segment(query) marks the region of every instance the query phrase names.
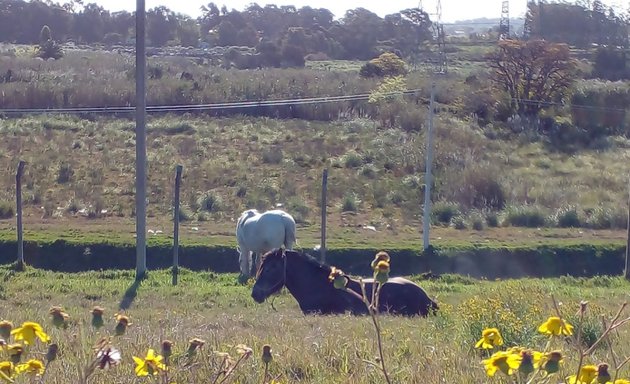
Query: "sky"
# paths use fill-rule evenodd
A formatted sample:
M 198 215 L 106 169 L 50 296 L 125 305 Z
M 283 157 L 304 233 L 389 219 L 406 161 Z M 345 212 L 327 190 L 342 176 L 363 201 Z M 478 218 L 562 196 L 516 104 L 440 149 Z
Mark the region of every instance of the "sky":
M 225 3 L 229 9 L 235 9 L 241 11 L 250 3 L 255 2 L 262 6 L 267 4 L 284 5 L 293 5 L 299 8 L 303 6 L 309 6 L 313 8 L 325 8 L 333 12 L 336 18 L 342 17 L 346 10 L 361 7 L 368 9 L 382 17 L 404 9 L 418 7 L 420 3 L 429 14 L 437 14 L 437 6 L 438 0 L 301 0 L 264 0 L 260 1 L 244 0 L 232 0 L 228 1 L 216 0 L 213 2 L 220 7 Z M 485 17 L 490 18 L 500 18 L 502 0 L 441 0 L 442 14 L 442 23 Z M 210 2 L 205 0 L 145 0 L 146 9 L 161 5 L 165 6 L 176 12 L 183 13 L 193 17 L 199 16 L 201 6 Z M 85 2 L 96 2 L 108 10 L 113 11 L 127 10 L 134 11 L 137 3 L 130 0 L 91 0 Z M 510 5 L 510 18 L 524 17 L 527 0 L 511 0 Z M 618 6 L 623 10 L 625 1 L 617 0 L 602 0 L 605 4 Z M 431 19 L 436 20 L 435 16 L 431 15 Z

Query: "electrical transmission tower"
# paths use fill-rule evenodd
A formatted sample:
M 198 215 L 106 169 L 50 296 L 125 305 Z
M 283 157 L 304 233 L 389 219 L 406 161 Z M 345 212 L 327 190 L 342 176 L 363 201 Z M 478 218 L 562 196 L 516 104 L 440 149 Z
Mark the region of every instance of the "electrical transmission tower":
M 510 36 L 510 31 L 509 8 L 509 1 L 507 0 L 502 1 L 501 15 L 499 27 L 499 40 L 508 39 Z
M 446 43 L 444 28 L 441 22 L 442 12 L 441 0 L 437 0 L 436 9 L 436 13 L 428 12 L 426 13 L 433 18 L 432 22 L 433 36 L 434 40 L 437 44 L 437 51 L 435 57 L 431 60 L 434 65 L 434 72 L 437 73 L 443 74 L 447 73 L 448 67 L 445 47 Z M 423 1 L 419 0 L 418 8 L 424 11 L 423 5 Z

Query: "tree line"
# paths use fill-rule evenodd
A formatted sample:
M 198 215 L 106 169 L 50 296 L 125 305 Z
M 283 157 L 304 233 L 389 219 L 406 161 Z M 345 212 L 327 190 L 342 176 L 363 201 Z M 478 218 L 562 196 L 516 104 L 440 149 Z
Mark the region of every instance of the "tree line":
M 218 6 L 211 2 L 204 6 L 200 17 L 192 18 L 163 6 L 154 7 L 147 11 L 147 35 L 150 45 L 157 47 L 170 45 L 193 46 L 241 46 L 255 48 L 271 62 L 280 62 L 282 57 L 297 58 L 312 54 L 320 58 L 369 60 L 384 52 L 395 52 L 401 57 L 418 59 L 433 39 L 433 26 L 428 14 L 421 9 L 411 8 L 382 17 L 364 8 L 350 9 L 339 20 L 327 9 L 321 8 L 251 4 L 241 11 Z M 60 2 L 49 0 L 0 0 L 0 41 L 27 44 L 39 43 L 41 27 L 48 24 L 53 34 L 52 39 L 60 42 L 71 41 L 84 44 L 132 44 L 135 34 L 135 14 L 127 11 L 111 12 L 96 3 L 84 4 L 82 0 L 67 0 Z M 525 21 L 525 38 L 542 39 L 583 47 L 595 44 L 628 47 L 628 14 L 605 7 L 600 0 L 589 1 L 579 0 L 575 3 L 538 1 L 530 0 Z
M 630 9 L 620 13 L 611 7 L 606 7 L 600 0 L 588 1 L 580 0 L 575 3 L 538 1 L 530 0 L 528 2 L 525 23 L 525 37 L 565 43 L 577 47 L 584 48 L 593 44 L 628 47 L 628 24 L 630 20 Z
M 423 43 L 432 39 L 431 21 L 427 13 L 419 9 L 406 9 L 382 18 L 364 8 L 349 9 L 342 18 L 335 20 L 331 11 L 323 8 L 266 5 L 262 7 L 253 2 L 242 11 L 232 10 L 210 3 L 202 7 L 202 15 L 195 19 L 162 6 L 147 9 L 147 36 L 150 45 L 158 47 L 170 45 L 193 46 L 239 46 L 256 47 L 274 51 L 293 50 L 297 54 L 318 54 L 335 59 L 370 59 L 385 51 L 394 51 L 403 56 L 410 56 L 417 52 Z M 79 0 L 60 3 L 49 0 L 0 0 L 0 40 L 6 42 L 29 44 L 39 43 L 41 27 L 48 24 L 56 40 L 80 43 L 131 44 L 135 35 L 135 14 L 126 11 L 111 12 L 95 3 L 84 4 Z

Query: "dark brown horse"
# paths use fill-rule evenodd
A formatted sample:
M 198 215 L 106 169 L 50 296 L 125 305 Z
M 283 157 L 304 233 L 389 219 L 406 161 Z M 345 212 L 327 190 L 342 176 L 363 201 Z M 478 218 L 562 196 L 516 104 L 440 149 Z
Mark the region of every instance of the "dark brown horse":
M 308 254 L 288 250 L 276 249 L 264 255 L 262 264 L 258 272 L 257 279 L 252 291 L 252 298 L 259 303 L 285 286 L 298 303 L 303 313 L 340 314 L 348 311 L 354 314 L 368 314 L 367 308 L 364 303 L 353 294 L 335 288 L 328 278 L 332 267 L 320 263 Z M 398 277 L 389 279 L 380 290 L 379 311 L 408 316 L 420 315 L 425 316 L 437 310 L 438 306 L 421 287 L 407 279 Z M 348 288 L 361 295 L 360 281 L 348 277 Z M 371 297 L 372 289 L 374 285 L 373 279 L 364 279 L 367 297 Z

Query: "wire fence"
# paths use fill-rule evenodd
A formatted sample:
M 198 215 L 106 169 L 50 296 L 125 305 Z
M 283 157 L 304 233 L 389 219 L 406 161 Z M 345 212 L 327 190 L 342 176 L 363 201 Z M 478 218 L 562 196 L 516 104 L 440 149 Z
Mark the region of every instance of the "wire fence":
M 147 113 L 217 111 L 221 110 L 303 105 L 312 105 L 352 101 L 364 101 L 369 99 L 371 94 L 367 93 L 358 94 L 280 99 L 246 101 L 235 101 L 219 103 L 168 105 L 157 105 L 147 106 Z M 135 106 L 102 106 L 100 107 L 40 108 L 0 108 L 0 115 L 26 115 L 49 114 L 122 114 L 135 112 Z M 545 101 L 530 99 L 511 98 L 510 100 L 519 103 L 534 105 L 566 107 L 574 109 L 595 110 L 614 112 L 626 112 L 629 108 L 620 108 L 592 105 Z M 418 88 L 409 90 L 395 92 L 383 93 L 383 97 L 418 95 L 423 89 Z M 428 99 L 424 100 L 428 104 Z
M 174 112 L 203 111 L 267 107 L 318 104 L 339 102 L 368 100 L 371 94 L 367 93 L 347 95 L 313 97 L 284 99 L 263 100 L 251 101 L 236 101 L 220 103 L 196 104 L 174 105 L 147 106 L 147 113 Z M 0 114 L 11 115 L 34 114 L 113 114 L 132 113 L 137 109 L 133 106 L 109 106 L 107 107 L 88 107 L 66 108 L 20 108 L 0 109 Z M 412 95 L 422 91 L 422 89 L 412 89 L 403 91 L 385 93 L 381 94 L 385 97 Z

